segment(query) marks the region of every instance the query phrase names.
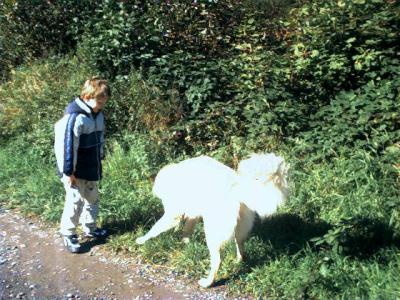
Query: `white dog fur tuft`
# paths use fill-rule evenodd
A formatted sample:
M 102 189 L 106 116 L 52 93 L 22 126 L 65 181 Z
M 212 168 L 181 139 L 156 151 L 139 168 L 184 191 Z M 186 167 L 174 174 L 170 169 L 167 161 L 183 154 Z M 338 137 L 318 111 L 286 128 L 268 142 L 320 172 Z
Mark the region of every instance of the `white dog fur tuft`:
M 205 156 L 189 159 L 162 168 L 156 177 L 153 188 L 153 193 L 162 200 L 164 208 L 164 214 L 146 234 L 135 241 L 140 244 L 174 227 L 178 226 L 181 220 L 185 219 L 184 232 L 184 239 L 187 241 L 195 223 L 200 217 L 203 219 L 205 235 L 211 258 L 211 267 L 208 277 L 201 279 L 198 283 L 204 287 L 209 287 L 214 283 L 220 263 L 220 248 L 233 236 L 236 243 L 238 261 L 242 260 L 244 243 L 253 226 L 256 213 L 263 218 L 275 212 L 278 206 L 284 202 L 287 196 L 287 177 L 288 167 L 282 157 L 271 154 L 254 154 L 249 158 L 240 162 L 237 172 L 212 158 Z

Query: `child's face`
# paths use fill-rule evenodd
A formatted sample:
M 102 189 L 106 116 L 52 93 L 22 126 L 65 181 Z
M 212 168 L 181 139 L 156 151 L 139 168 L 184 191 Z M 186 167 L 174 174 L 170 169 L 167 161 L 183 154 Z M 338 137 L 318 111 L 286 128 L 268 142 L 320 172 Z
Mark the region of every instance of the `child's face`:
M 103 96 L 98 96 L 98 97 L 85 100 L 88 106 L 90 106 L 93 110 L 96 113 L 102 109 L 105 105 L 108 99 L 107 97 Z

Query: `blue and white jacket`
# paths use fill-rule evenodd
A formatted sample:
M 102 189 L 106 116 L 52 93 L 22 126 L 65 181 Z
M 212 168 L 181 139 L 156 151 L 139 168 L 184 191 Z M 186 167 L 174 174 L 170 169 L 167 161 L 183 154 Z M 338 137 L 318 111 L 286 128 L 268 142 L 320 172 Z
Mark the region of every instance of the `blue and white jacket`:
M 73 175 L 78 178 L 93 181 L 101 180 L 102 174 L 102 168 L 101 161 L 104 156 L 104 116 L 102 112 L 94 113 L 92 110 L 84 101 L 77 97 L 67 107 L 64 115 L 55 125 L 55 141 L 54 148 L 56 156 L 58 172 L 61 177 L 63 173 L 68 176 Z

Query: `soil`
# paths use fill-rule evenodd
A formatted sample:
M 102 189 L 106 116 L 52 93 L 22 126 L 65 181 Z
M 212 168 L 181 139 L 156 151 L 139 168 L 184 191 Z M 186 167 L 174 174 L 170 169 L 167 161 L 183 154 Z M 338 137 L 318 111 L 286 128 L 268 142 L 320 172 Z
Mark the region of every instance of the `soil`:
M 94 300 L 107 299 L 161 299 L 165 300 L 196 299 L 217 299 L 221 300 L 236 299 L 250 299 L 245 297 L 241 298 L 231 298 L 226 295 L 225 287 L 221 286 L 205 290 L 195 286 L 196 280 L 192 282 L 186 282 L 180 278 L 171 270 L 154 267 L 107 251 L 104 243 L 88 240 L 83 243 L 84 251 L 79 254 L 69 253 L 64 247 L 61 238 L 55 229 L 48 226 L 36 218 L 25 217 L 17 212 L 0 208 L 0 299 L 90 299 Z

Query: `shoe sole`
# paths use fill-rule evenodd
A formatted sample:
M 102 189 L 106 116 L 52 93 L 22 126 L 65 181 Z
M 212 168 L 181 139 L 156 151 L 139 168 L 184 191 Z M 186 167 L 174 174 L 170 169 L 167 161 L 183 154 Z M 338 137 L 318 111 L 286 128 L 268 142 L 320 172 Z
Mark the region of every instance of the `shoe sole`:
M 69 252 L 74 254 L 78 254 L 80 251 L 80 249 L 73 250 L 68 248 L 69 247 L 66 247 Z
M 80 249 L 81 250 L 80 246 L 77 248 L 73 248 L 69 246 L 64 242 L 64 247 L 71 253 L 75 253 L 73 254 L 79 253 Z

